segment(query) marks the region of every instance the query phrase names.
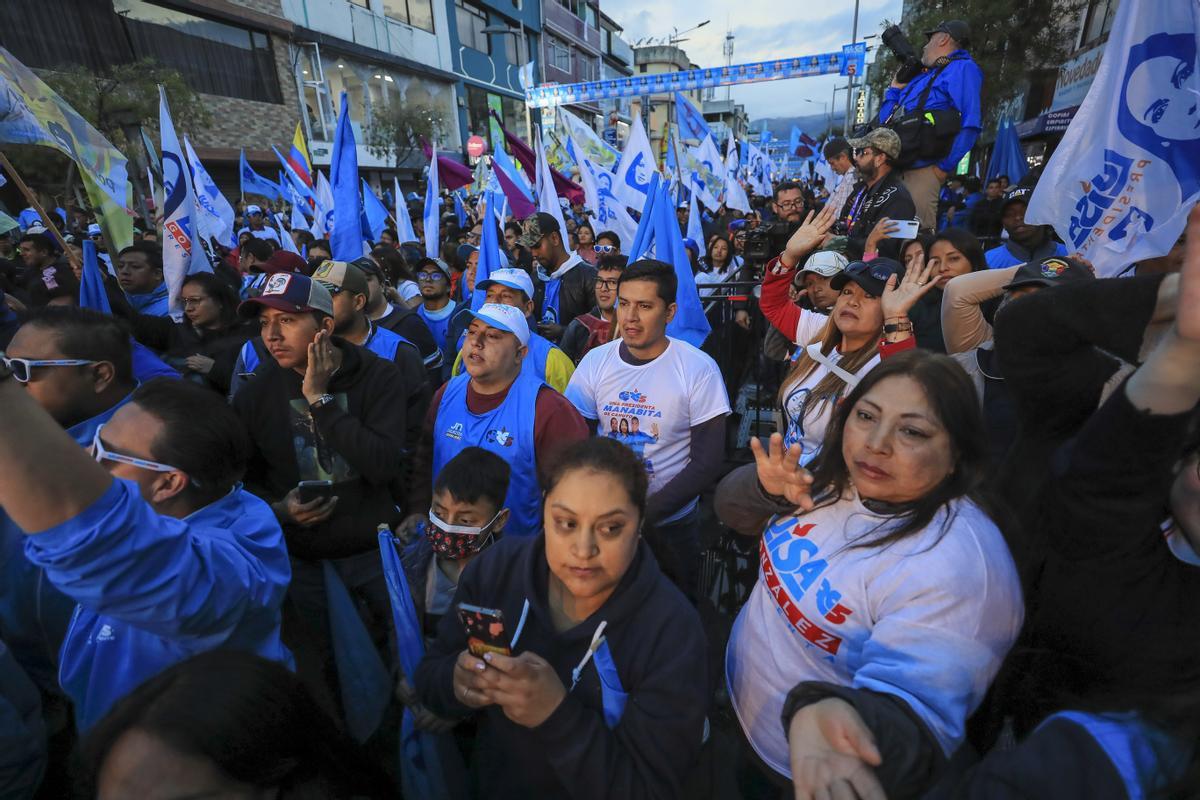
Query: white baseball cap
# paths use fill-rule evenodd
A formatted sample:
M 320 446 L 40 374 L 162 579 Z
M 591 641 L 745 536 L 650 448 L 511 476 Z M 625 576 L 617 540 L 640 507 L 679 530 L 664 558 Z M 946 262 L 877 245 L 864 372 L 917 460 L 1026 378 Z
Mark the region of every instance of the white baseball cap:
M 477 311 L 468 311 L 472 316 L 485 322 L 488 326 L 514 334 L 523 347 L 528 344 L 530 333 L 524 312 L 511 306 L 492 303 L 484 303 Z
M 498 284 L 523 291 L 528 299 L 534 299 L 534 288 L 531 277 L 523 269 L 494 269 L 486 279 L 478 284 L 477 288 L 484 290 L 494 284 Z
M 845 256 L 834 251 L 818 251 L 810 256 L 805 263 L 801 272 L 813 272 L 824 277 L 830 277 L 843 271 L 849 263 Z

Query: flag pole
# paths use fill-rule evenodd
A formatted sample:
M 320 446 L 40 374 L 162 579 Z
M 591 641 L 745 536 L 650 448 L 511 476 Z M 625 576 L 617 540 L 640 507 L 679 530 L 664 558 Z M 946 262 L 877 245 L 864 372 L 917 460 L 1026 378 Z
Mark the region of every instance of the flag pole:
M 38 213 L 47 226 L 48 230 L 64 252 L 73 270 L 78 271 L 82 270 L 82 265 L 73 252 L 68 246 L 62 234 L 52 222 L 50 217 L 4 153 L 0 151 L 0 162 L 8 174 L 13 178 L 22 194 L 30 204 Z

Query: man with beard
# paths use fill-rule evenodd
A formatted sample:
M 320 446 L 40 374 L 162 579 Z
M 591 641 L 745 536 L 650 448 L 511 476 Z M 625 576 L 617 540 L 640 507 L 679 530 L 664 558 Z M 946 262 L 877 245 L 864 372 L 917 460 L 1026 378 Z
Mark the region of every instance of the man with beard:
M 916 211 L 911 195 L 894 170 L 894 165 L 900 154 L 901 146 L 899 137 L 892 129 L 876 128 L 861 138 L 847 141 L 855 153 L 854 163 L 860 180 L 838 216 L 846 221 L 849 233 L 848 258 L 861 259 L 867 237 L 881 219 L 904 220 L 916 218 Z

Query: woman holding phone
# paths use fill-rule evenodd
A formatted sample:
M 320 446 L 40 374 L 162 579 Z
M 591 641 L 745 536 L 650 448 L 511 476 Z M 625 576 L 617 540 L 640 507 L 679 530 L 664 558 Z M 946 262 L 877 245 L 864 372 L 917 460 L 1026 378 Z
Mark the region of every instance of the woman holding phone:
M 416 688 L 422 704 L 440 716 L 478 716 L 479 730 L 471 772 L 478 795 L 490 798 L 620 798 L 677 797 L 701 747 L 710 687 L 705 670 L 705 638 L 697 612 L 659 569 L 640 533 L 648 485 L 643 465 L 629 449 L 608 438 L 592 438 L 563 450 L 544 481 L 543 534 L 535 538 L 501 540 L 467 567 L 460 580 L 454 605 L 468 604 L 473 631 L 479 632 L 480 611 L 487 611 L 489 643 L 512 653 L 470 651 L 463 623 L 455 614 L 444 615 L 434 641 L 416 673 Z

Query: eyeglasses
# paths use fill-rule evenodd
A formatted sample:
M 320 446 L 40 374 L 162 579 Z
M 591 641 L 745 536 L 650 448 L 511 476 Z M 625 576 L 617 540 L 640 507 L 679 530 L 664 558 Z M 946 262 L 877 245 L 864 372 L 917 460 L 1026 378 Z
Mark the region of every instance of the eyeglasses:
M 868 146 L 869 147 L 858 148 L 854 150 L 855 157 L 872 153 L 876 152 L 873 148 Z
M 780 208 L 802 208 L 804 205 L 804 199 L 794 199 L 796 200 L 782 201 L 778 201 L 777 204 Z
M 605 245 L 597 244 L 592 246 L 596 253 L 602 255 L 606 255 L 614 253 L 617 249 L 615 245 Z
M 181 305 L 185 308 L 202 305 L 209 297 L 181 297 L 180 300 Z
M 615 289 L 618 287 L 619 279 L 606 279 L 598 278 L 594 280 L 596 288 L 605 289 Z
M 445 275 L 440 271 L 421 271 L 416 274 L 417 279 L 420 281 L 436 281 L 442 279 Z
M 124 464 L 160 473 L 177 472 L 188 474 L 177 467 L 164 464 L 150 460 L 113 452 L 106 448 L 101 438 L 101 433 L 104 427 L 103 422 L 96 429 L 89 452 L 98 464 L 107 461 Z M 189 475 L 188 479 L 193 486 L 199 488 L 201 484 Z
M 93 365 L 101 362 L 91 360 L 79 359 L 34 359 L 12 358 L 0 355 L 0 360 L 12 373 L 12 377 L 19 383 L 28 383 L 31 379 L 33 367 L 59 367 Z

